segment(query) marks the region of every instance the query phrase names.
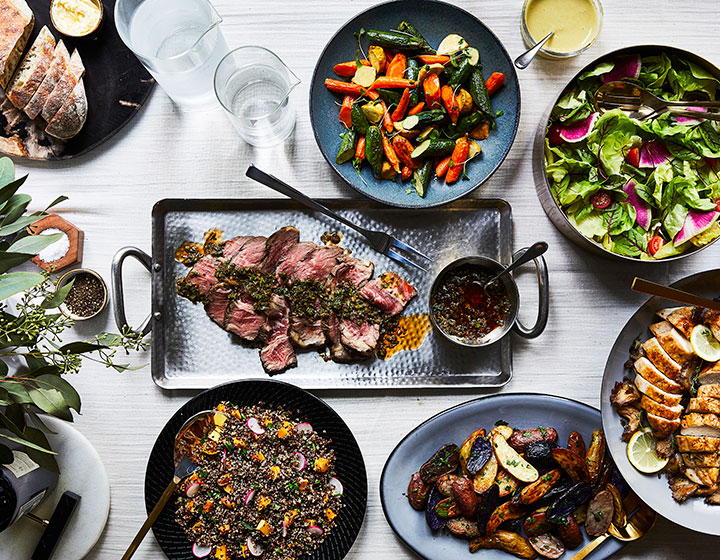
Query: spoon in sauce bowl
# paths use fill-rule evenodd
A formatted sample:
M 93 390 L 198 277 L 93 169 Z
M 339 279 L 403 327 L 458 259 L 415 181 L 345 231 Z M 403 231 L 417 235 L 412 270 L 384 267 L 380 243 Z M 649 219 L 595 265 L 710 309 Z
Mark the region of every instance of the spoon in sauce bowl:
M 554 34 L 554 31 L 550 31 L 546 36 L 533 46 L 515 59 L 514 64 L 518 69 L 525 69 L 530 63 L 542 48 L 551 38 Z
M 487 287 L 494 283 L 505 275 L 522 265 L 540 256 L 546 252 L 548 248 L 547 242 L 536 242 L 531 246 L 515 260 L 501 271 L 494 277 L 486 283 L 484 284 L 483 289 L 487 290 Z

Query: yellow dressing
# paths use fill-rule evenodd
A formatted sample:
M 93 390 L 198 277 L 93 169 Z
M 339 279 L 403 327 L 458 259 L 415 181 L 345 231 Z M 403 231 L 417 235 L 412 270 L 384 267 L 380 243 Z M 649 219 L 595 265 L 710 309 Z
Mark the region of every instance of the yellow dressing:
M 51 13 L 53 24 L 61 33 L 72 36 L 80 36 L 85 35 L 93 31 L 97 26 L 102 15 L 98 0 L 53 0 L 51 8 Z
M 545 46 L 546 50 L 562 53 L 569 53 L 577 51 L 588 45 L 593 40 L 597 33 L 599 23 L 596 8 L 590 0 L 529 0 L 525 14 L 525 23 L 530 34 L 534 40 L 538 41 L 547 35 L 552 30 L 554 34 Z

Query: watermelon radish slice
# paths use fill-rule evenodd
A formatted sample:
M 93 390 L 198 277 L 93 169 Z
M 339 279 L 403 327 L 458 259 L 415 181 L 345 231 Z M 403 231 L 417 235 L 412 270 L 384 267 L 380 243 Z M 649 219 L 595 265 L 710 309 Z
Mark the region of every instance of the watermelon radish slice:
M 599 113 L 593 113 L 585 119 L 580 120 L 570 125 L 559 127 L 559 136 L 568 143 L 576 143 L 585 139 L 592 131 L 595 123 L 599 116 Z
M 720 215 L 720 213 L 714 210 L 705 212 L 694 210 L 690 210 L 687 215 L 682 228 L 673 241 L 676 247 L 682 244 L 711 227 Z
M 629 55 L 616 58 L 614 61 L 614 66 L 612 70 L 603 76 L 603 83 L 607 83 L 621 80 L 627 78 L 635 79 L 639 77 L 641 66 L 641 57 L 638 55 Z
M 636 221 L 643 229 L 647 231 L 651 225 L 652 215 L 651 209 L 637 194 L 635 189 L 636 183 L 630 179 L 623 187 L 623 191 L 628 195 L 627 202 L 635 208 L 636 212 Z
M 204 558 L 210 555 L 212 551 L 212 547 L 203 546 L 195 542 L 192 546 L 192 551 L 193 555 L 197 558 Z
M 675 120 L 678 124 L 689 125 L 695 125 L 700 123 L 702 117 L 695 118 L 683 116 L 676 116 Z M 689 111 L 703 112 L 707 112 L 707 108 L 701 107 L 690 106 L 683 109 Z
M 650 141 L 642 144 L 639 151 L 639 168 L 654 168 L 671 159 L 671 155 L 664 143 L 661 141 Z

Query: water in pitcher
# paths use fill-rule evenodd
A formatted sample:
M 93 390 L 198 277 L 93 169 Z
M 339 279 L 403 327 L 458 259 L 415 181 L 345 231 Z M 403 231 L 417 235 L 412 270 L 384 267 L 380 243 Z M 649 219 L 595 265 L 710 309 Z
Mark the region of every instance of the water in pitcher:
M 190 108 L 215 105 L 216 101 L 213 86 L 213 78 L 216 67 L 228 50 L 226 43 L 218 24 L 221 20 L 210 4 L 203 0 L 144 0 L 137 5 L 130 19 L 127 33 L 131 49 L 140 57 L 144 64 L 171 98 L 180 105 Z

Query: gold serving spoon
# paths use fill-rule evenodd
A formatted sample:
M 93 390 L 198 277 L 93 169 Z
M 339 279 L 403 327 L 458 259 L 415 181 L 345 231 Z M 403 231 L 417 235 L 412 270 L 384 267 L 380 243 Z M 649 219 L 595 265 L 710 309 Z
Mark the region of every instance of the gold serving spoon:
M 221 428 L 227 420 L 227 416 L 217 411 L 210 410 L 200 412 L 187 420 L 176 434 L 173 455 L 175 466 L 174 475 L 172 479 L 121 559 L 128 560 L 132 557 L 147 533 L 159 516 L 168 501 L 175 491 L 179 483 L 197 469 L 194 459 L 194 449 L 202 441 L 210 440 L 215 442 L 219 440 Z
M 638 292 L 689 305 L 716 310 L 720 310 L 720 302 L 699 296 L 674 288 L 655 283 L 641 278 L 635 277 L 631 286 L 632 290 Z
M 597 548 L 611 536 L 621 541 L 626 542 L 637 540 L 649 532 L 655 524 L 658 515 L 648 506 L 641 502 L 633 492 L 624 502 L 626 510 L 634 510 L 624 519 L 625 523 L 620 523 L 618 528 L 613 522 L 606 533 L 593 540 L 577 553 L 573 556 L 571 560 L 583 560 L 593 551 Z

